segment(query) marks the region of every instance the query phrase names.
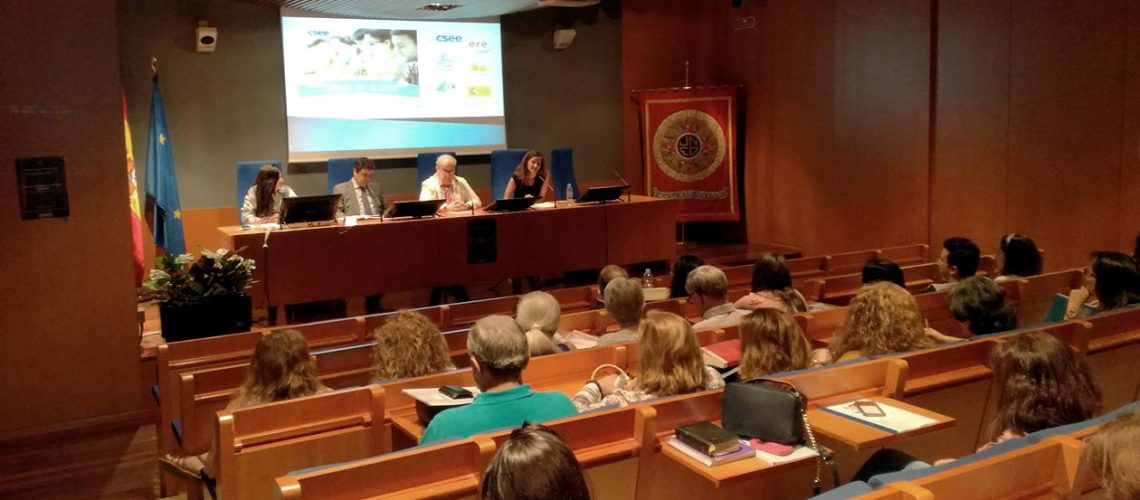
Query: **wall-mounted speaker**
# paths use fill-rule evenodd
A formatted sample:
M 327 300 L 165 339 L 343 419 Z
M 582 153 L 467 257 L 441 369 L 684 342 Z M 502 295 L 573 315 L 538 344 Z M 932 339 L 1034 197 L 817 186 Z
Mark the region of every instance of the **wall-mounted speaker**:
M 198 52 L 214 52 L 216 48 L 218 32 L 217 28 L 205 26 L 199 26 L 196 30 L 196 48 Z

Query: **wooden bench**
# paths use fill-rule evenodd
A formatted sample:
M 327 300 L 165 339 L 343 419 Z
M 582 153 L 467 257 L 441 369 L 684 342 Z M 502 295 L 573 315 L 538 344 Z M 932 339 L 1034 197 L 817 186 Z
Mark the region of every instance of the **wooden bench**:
M 378 386 L 368 386 L 231 411 L 222 411 L 216 415 L 217 435 L 215 445 L 218 467 L 216 476 L 218 497 L 223 499 L 270 498 L 278 490 L 273 479 L 294 470 L 374 456 L 390 451 L 389 435 L 384 430 L 384 389 Z
M 831 254 L 827 267 L 827 276 L 834 276 L 852 274 L 860 274 L 865 264 L 869 260 L 878 258 L 880 254 L 880 250 L 875 249 L 833 254 Z
M 1054 300 L 1055 295 L 1059 293 L 1066 294 L 1082 285 L 1083 273 L 1080 269 L 1072 269 L 1063 271 L 1022 278 L 1015 281 L 1018 289 L 1019 301 L 1018 315 L 1020 324 L 1028 326 L 1045 322 Z
M 1140 372 L 1137 360 L 1140 360 L 1140 307 L 1121 311 L 1101 313 L 1084 320 L 1091 329 L 1089 333 L 1087 361 L 1095 381 L 1101 386 L 1103 408 L 1115 408 L 1140 399 Z
M 915 244 L 884 248 L 879 250 L 878 258 L 882 259 L 889 260 L 900 266 L 905 266 L 930 262 L 929 249 L 929 245 L 925 244 Z
M 933 474 L 911 481 L 891 483 L 872 493 L 856 497 L 860 499 L 900 498 L 905 499 L 972 498 L 1031 499 L 1050 498 L 1068 498 L 1077 483 L 1078 470 L 1083 446 L 1081 442 L 1065 436 L 1050 437 L 1039 443 Z

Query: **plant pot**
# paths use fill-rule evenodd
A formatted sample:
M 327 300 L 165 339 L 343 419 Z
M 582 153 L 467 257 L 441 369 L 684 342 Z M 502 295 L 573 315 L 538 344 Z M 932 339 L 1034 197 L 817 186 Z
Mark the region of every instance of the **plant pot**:
M 163 338 L 168 342 L 187 340 L 248 331 L 252 324 L 252 307 L 250 295 L 242 294 L 233 294 L 210 297 L 203 301 L 191 304 L 175 305 L 164 303 L 160 304 L 161 329 Z

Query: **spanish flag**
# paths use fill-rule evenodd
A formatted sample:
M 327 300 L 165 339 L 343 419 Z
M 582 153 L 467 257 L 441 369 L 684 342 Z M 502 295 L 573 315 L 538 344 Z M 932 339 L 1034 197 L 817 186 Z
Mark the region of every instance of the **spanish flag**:
M 131 211 L 131 225 L 136 286 L 141 285 L 145 272 L 141 220 L 141 212 L 138 194 L 132 143 L 125 98 L 125 94 L 121 94 L 125 137 L 127 176 L 128 180 L 129 204 Z

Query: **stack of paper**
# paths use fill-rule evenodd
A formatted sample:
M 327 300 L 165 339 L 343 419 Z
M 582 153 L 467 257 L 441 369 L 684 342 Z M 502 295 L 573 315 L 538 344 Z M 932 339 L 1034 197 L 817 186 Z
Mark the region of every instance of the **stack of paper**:
M 876 400 L 877 405 L 883 410 L 885 416 L 866 416 L 851 402 L 826 407 L 822 410 L 895 434 L 913 430 L 936 424 L 935 420 Z

